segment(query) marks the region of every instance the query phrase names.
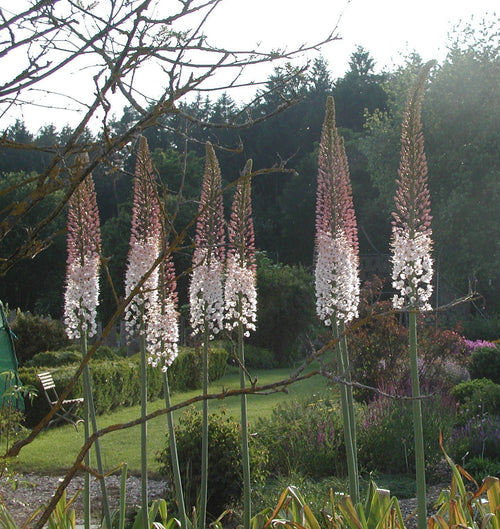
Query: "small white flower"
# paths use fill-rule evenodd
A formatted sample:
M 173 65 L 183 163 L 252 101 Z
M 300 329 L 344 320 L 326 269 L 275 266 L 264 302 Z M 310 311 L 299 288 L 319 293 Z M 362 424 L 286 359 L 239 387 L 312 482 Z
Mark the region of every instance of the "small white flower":
M 403 308 L 408 301 L 412 307 L 418 307 L 423 310 L 430 310 L 429 300 L 433 290 L 431 283 L 433 275 L 433 262 L 431 257 L 432 241 L 428 233 L 417 233 L 411 239 L 409 233 L 395 226 L 393 230 L 391 245 L 393 254 L 392 258 L 393 268 L 392 276 L 394 288 L 400 292 L 393 297 L 393 306 L 399 309 Z
M 315 279 L 316 293 L 316 310 L 319 317 L 328 327 L 332 321 L 338 318 L 348 322 L 358 316 L 359 292 L 360 287 L 358 271 L 358 260 L 355 252 L 349 244 L 345 235 L 339 231 L 334 238 L 328 232 L 321 232 L 317 234 L 317 255 Z

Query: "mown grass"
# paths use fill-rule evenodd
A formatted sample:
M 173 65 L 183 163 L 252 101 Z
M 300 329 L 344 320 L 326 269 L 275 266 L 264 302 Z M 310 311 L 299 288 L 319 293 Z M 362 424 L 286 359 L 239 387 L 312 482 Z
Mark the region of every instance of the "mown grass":
M 83 427 L 77 433 L 71 425 L 44 430 L 31 444 L 24 447 L 14 463 L 15 470 L 22 472 L 34 472 L 48 474 L 60 473 L 71 467 L 83 443 Z M 140 428 L 136 426 L 107 434 L 101 440 L 101 448 L 105 467 L 108 472 L 125 461 L 131 473 L 138 473 L 140 468 Z M 298 398 L 327 390 L 327 381 L 324 377 L 315 376 L 309 379 L 295 383 L 288 387 L 286 392 L 271 392 L 266 395 L 249 395 L 248 400 L 248 413 L 250 425 L 259 417 L 267 417 L 278 403 L 290 398 Z M 148 455 L 150 472 L 154 476 L 157 466 L 155 459 L 157 452 L 165 446 L 166 419 L 164 415 L 148 421 Z M 97 418 L 99 429 L 116 424 L 123 424 L 140 417 L 140 405 L 128 408 L 122 408 Z M 252 376 L 257 378 L 260 386 L 286 379 L 290 375 L 291 369 L 275 369 L 252 372 Z M 239 376 L 237 370 L 230 368 L 224 377 L 210 386 L 210 393 L 218 393 L 225 389 L 239 388 Z M 209 401 L 210 410 L 214 411 L 224 407 L 229 415 L 239 418 L 240 402 L 238 397 L 230 397 L 225 399 Z M 199 390 L 172 394 L 172 403 L 177 404 L 188 400 L 200 394 Z M 148 404 L 148 413 L 163 408 L 165 404 L 161 399 Z M 183 412 L 180 410 L 174 413 L 177 418 Z M 201 402 L 196 405 L 201 408 Z

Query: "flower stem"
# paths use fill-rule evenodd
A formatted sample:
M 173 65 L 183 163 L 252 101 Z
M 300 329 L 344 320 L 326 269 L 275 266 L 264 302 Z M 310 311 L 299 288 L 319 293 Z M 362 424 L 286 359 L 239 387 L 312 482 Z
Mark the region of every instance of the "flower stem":
M 346 330 L 344 321 L 340 320 L 338 325 L 339 329 L 339 342 L 340 352 L 342 356 L 344 377 L 346 382 L 347 404 L 349 412 L 349 425 L 352 449 L 353 465 L 354 477 L 353 475 L 354 493 L 351 493 L 354 504 L 358 502 L 360 498 L 359 487 L 359 478 L 357 450 L 356 419 L 352 386 L 350 385 L 351 381 L 350 365 L 348 352 Z
M 344 436 L 346 447 L 346 453 L 348 470 L 349 490 L 353 503 L 356 505 L 359 499 L 356 460 L 353 442 L 351 414 L 351 410 L 349 406 L 348 388 L 347 384 L 341 383 L 340 388 L 343 422 Z M 338 324 L 334 323 L 332 326 L 334 338 L 337 340 L 336 347 L 338 358 L 340 375 L 345 376 L 347 369 L 342 352 L 342 348 L 340 344 Z
M 143 529 L 149 529 L 148 494 L 148 477 L 147 454 L 147 422 L 144 420 L 141 424 L 141 502 L 143 517 Z M 141 418 L 144 419 L 147 415 L 147 371 L 146 348 L 146 342 L 145 333 L 141 331 L 140 344 L 140 349 L 141 361 L 140 365 L 141 383 Z M 141 327 L 144 328 L 144 318 L 141 314 Z
M 208 489 L 208 410 L 208 399 L 204 399 L 202 409 L 202 457 L 201 480 L 199 529 L 204 529 L 206 522 L 207 501 Z M 208 362 L 209 333 L 207 323 L 205 322 L 203 352 L 203 370 L 202 374 L 203 394 L 205 397 L 208 393 L 208 381 L 209 383 Z
M 418 529 L 425 529 L 427 524 L 426 499 L 425 463 L 424 454 L 423 426 L 418 367 L 416 311 L 410 309 L 409 318 L 409 335 L 410 357 L 411 376 L 412 392 L 413 402 L 412 400 L 414 427 L 416 467 L 417 495 L 417 507 Z
M 243 498 L 244 502 L 243 529 L 250 529 L 251 513 L 251 494 L 250 471 L 250 463 L 248 439 L 247 397 L 245 393 L 240 396 L 241 414 L 241 429 L 243 480 Z M 240 389 L 245 389 L 245 379 L 244 364 L 245 366 L 244 352 L 243 325 L 240 320 L 238 324 L 238 355 L 240 363 Z M 241 314 L 241 295 L 240 293 L 239 311 Z
M 83 368 L 84 397 L 86 409 L 86 426 L 88 423 L 89 416 L 92 423 L 92 431 L 95 432 L 98 430 L 90 376 L 90 370 L 87 363 Z M 94 445 L 96 456 L 97 469 L 101 477 L 100 484 L 104 516 L 106 521 L 107 527 L 111 527 L 111 517 L 106 487 L 104 477 L 104 469 L 102 459 L 100 442 L 97 438 Z M 85 332 L 81 332 L 81 346 L 82 356 L 85 357 L 87 353 L 87 337 Z M 89 427 L 85 427 L 86 441 L 88 440 Z M 90 501 L 90 490 L 89 492 L 89 503 Z M 90 502 L 89 509 L 90 511 Z
M 169 412 L 167 415 L 167 423 L 168 427 L 171 457 L 176 493 L 181 529 L 187 529 L 188 525 L 185 507 L 183 489 L 179 464 L 174 426 L 173 413 Z M 164 374 L 164 391 L 166 408 L 170 408 L 171 404 L 168 380 L 167 371 Z
M 90 529 L 91 518 L 90 495 L 90 476 L 89 472 L 85 472 L 84 479 L 83 501 L 84 519 L 84 529 Z M 89 402 L 85 395 L 83 407 L 84 413 L 83 419 L 84 423 L 84 437 L 86 443 L 90 436 L 89 413 Z M 88 469 L 90 466 L 90 451 L 87 451 L 84 458 L 84 463 Z

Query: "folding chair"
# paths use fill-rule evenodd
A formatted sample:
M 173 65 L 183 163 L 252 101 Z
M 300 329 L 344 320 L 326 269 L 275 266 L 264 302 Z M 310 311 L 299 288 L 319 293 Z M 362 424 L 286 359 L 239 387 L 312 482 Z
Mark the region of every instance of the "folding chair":
M 47 426 L 64 421 L 73 425 L 77 431 L 78 429 L 78 423 L 83 422 L 83 419 L 76 414 L 76 410 L 83 402 L 83 398 L 77 398 L 75 399 L 71 399 L 63 400 L 61 407 L 57 411 L 53 419 L 49 422 Z M 55 386 L 52 374 L 48 372 L 44 372 L 37 375 L 43 390 L 51 408 L 56 404 L 59 399 Z

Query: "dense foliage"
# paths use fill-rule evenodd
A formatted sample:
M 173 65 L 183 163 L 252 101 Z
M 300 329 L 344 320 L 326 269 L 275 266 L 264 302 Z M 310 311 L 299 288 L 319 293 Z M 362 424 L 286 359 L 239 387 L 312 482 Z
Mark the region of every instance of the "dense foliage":
M 225 509 L 240 499 L 243 484 L 242 479 L 241 448 L 241 426 L 223 411 L 218 413 L 210 413 L 209 418 L 209 465 L 208 502 L 207 509 L 210 514 L 215 517 L 221 514 Z M 175 434 L 181 470 L 184 481 L 184 489 L 186 505 L 190 507 L 196 507 L 199 493 L 199 488 L 201 461 L 201 413 L 189 408 L 179 419 Z M 251 436 L 249 446 L 253 483 L 261 482 L 266 476 L 266 466 L 269 454 L 257 438 Z M 170 447 L 167 435 L 167 441 L 165 447 L 157 456 L 160 474 L 172 480 L 172 473 Z
M 64 327 L 60 321 L 41 316 L 18 312 L 16 318 L 11 327 L 12 331 L 18 339 L 15 342 L 16 355 L 18 360 L 21 365 L 30 360 L 36 354 L 43 351 L 56 350 L 71 344 L 65 333 Z
M 342 415 L 337 394 L 329 395 L 313 395 L 307 399 L 290 401 L 276 407 L 269 419 L 260 419 L 255 426 L 257 434 L 272 456 L 269 462 L 269 468 L 273 475 L 291 475 L 295 473 L 316 478 L 320 478 L 324 476 L 344 476 L 347 471 L 344 439 L 342 425 Z

